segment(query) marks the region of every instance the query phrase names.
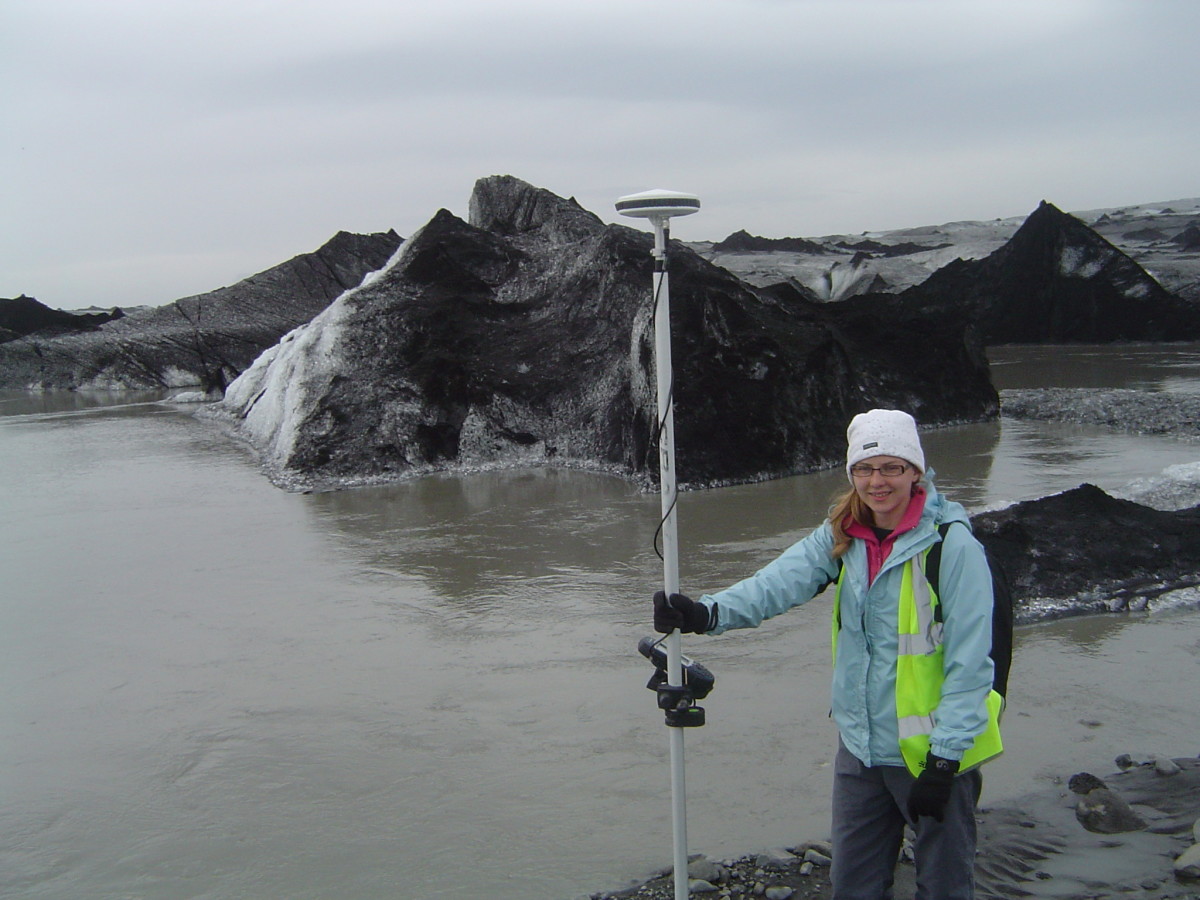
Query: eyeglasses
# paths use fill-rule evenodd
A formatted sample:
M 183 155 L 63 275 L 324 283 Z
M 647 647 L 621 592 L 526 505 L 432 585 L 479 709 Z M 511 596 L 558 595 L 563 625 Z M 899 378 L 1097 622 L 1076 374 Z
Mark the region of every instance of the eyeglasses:
M 850 467 L 850 474 L 856 477 L 867 478 L 877 471 L 885 477 L 896 477 L 902 475 L 909 468 L 909 464 L 892 462 L 877 467 L 864 463 L 857 463 Z

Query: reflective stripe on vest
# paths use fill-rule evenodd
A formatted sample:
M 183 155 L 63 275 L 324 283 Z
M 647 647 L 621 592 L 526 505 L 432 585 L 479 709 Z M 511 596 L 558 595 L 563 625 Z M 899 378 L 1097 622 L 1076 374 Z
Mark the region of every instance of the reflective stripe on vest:
M 898 609 L 898 647 L 896 665 L 896 701 L 899 747 L 908 769 L 917 776 L 924 767 L 930 746 L 929 737 L 936 724 L 934 715 L 940 702 L 944 671 L 943 626 L 935 613 L 939 603 L 936 593 L 925 577 L 924 563 L 929 551 L 925 550 L 920 556 L 920 566 L 913 557 L 903 567 Z M 984 729 L 965 753 L 959 771 L 965 771 L 997 756 L 1003 749 L 999 728 L 999 718 L 1004 699 L 994 690 L 987 696 L 988 720 Z M 833 623 L 833 653 L 836 661 L 838 631 L 840 627 L 840 597 L 845 571 L 842 565 L 834 598 Z

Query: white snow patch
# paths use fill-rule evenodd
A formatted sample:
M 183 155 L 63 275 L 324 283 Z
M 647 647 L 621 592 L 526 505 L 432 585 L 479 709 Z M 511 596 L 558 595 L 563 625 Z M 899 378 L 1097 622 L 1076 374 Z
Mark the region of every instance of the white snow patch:
M 852 264 L 839 261 L 810 281 L 808 285 L 820 299 L 828 301 L 841 300 L 861 292 L 874 276 L 874 272 L 862 264 Z
M 167 402 L 176 403 L 202 403 L 211 402 L 219 398 L 202 391 L 183 391 L 169 397 Z
M 286 334 L 278 344 L 266 351 L 227 388 L 224 404 L 242 419 L 243 428 L 268 460 L 284 466 L 295 447 L 301 411 L 308 406 L 307 397 L 323 388 L 339 369 L 336 349 L 342 332 L 342 323 L 352 310 L 340 298 L 310 322 Z
M 167 387 L 172 388 L 190 387 L 200 384 L 200 380 L 197 376 L 196 373 L 172 366 L 168 366 L 164 371 L 162 375 L 163 382 Z
M 1108 259 L 1108 253 L 1094 258 L 1082 248 L 1074 247 L 1065 247 L 1061 253 L 1059 263 L 1060 274 L 1066 277 L 1076 277 L 1086 279 L 1094 277 L 1100 273 Z
M 1157 476 L 1136 479 L 1117 491 L 1112 495 L 1160 510 L 1175 510 L 1187 508 L 1200 504 L 1200 461 L 1169 466 Z
M 1200 606 L 1200 587 L 1191 586 L 1164 593 L 1150 600 L 1147 604 L 1147 609 L 1152 612 L 1164 612 L 1173 610 Z
M 393 252 L 391 256 L 384 266 L 377 270 L 374 270 L 366 274 L 358 287 L 349 290 L 342 295 L 354 292 L 377 281 L 398 262 L 412 241 L 403 241 Z
M 413 242 L 411 237 L 396 249 L 384 267 L 367 274 L 359 285 L 345 291 L 312 320 L 284 335 L 276 345 L 266 350 L 236 379 L 227 387 L 222 407 L 240 420 L 243 433 L 255 446 L 269 466 L 284 468 L 295 447 L 301 415 L 311 394 L 323 392 L 325 386 L 342 368 L 338 351 L 346 322 L 353 311 L 349 299 L 363 288 L 376 282 L 399 263 Z

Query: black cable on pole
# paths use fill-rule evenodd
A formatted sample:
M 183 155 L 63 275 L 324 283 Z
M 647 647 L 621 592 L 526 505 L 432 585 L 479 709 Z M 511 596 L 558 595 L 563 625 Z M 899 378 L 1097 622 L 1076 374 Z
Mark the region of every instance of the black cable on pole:
M 662 274 L 656 284 L 652 301 L 652 323 L 656 321 L 660 302 L 662 286 L 667 276 L 667 250 L 669 243 L 669 224 L 663 223 L 663 247 L 662 256 L 655 259 L 655 268 Z M 661 460 L 663 434 L 667 419 L 673 411 L 674 377 L 674 366 L 672 366 L 666 401 L 663 405 L 663 415 L 657 422 L 654 444 L 658 447 Z M 660 540 L 667 521 L 675 509 L 678 497 L 676 485 L 669 505 L 659 523 L 653 538 L 653 547 L 658 558 L 665 561 L 663 552 L 660 548 Z M 660 491 L 665 489 L 660 479 Z

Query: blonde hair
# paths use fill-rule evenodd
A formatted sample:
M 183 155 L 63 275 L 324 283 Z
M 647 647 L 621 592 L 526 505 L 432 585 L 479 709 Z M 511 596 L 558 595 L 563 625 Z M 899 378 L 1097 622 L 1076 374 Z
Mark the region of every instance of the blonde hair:
M 852 485 L 848 490 L 834 499 L 828 514 L 834 539 L 832 557 L 839 560 L 849 549 L 853 539 L 845 532 L 847 518 L 869 527 L 874 525 L 874 518 L 871 511 L 862 500 Z

